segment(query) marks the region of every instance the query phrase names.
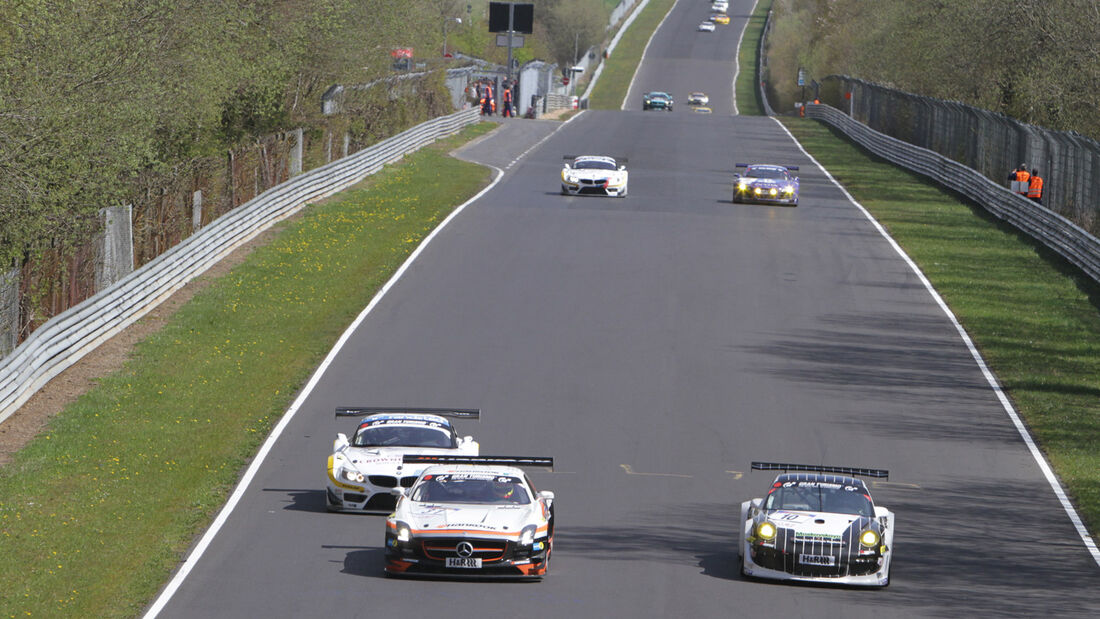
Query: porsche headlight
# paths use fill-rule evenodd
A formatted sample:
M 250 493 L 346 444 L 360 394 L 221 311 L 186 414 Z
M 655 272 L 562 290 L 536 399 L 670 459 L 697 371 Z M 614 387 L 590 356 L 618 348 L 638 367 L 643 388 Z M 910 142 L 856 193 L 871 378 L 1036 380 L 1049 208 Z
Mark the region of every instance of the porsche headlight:
M 402 523 L 398 523 L 397 528 L 397 542 L 409 542 L 411 538 L 411 530 L 406 524 Z
M 784 188 L 784 193 L 788 194 L 792 194 L 794 193 L 794 189 L 793 185 L 789 185 Z
M 748 184 L 744 182 L 739 182 L 737 186 L 737 190 L 740 192 L 745 192 L 748 188 Z
M 880 540 L 880 536 L 878 532 L 872 529 L 867 529 L 862 532 L 859 538 L 862 545 L 869 548 L 872 548 L 878 545 Z
M 769 521 L 765 520 L 757 525 L 756 530 L 756 536 L 762 539 L 769 541 L 775 539 L 777 532 L 777 527 Z
M 777 189 L 773 187 L 769 190 L 769 194 L 772 196 L 774 196 L 778 195 L 778 193 Z
M 347 480 L 360 483 L 364 481 L 365 477 L 360 473 L 356 471 L 350 470 L 344 470 L 343 475 Z

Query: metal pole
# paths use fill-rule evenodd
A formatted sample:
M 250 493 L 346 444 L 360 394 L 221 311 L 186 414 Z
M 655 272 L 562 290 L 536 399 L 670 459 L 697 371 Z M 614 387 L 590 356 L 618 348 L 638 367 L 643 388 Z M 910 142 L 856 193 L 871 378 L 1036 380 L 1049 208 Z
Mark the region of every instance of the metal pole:
M 512 76 L 512 72 L 513 52 L 512 52 L 514 28 L 514 3 L 509 3 L 509 15 L 508 38 L 507 69 L 507 78 L 508 82 L 511 82 Z

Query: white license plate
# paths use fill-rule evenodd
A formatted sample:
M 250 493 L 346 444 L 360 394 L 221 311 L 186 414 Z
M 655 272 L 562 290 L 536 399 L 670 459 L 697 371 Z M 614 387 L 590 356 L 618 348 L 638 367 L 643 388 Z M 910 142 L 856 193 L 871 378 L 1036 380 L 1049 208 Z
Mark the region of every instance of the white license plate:
M 830 555 L 815 555 L 803 554 L 799 556 L 799 563 L 807 565 L 824 566 L 831 566 L 835 565 L 835 557 Z
M 482 558 L 477 558 L 447 557 L 445 564 L 447 568 L 469 568 L 476 569 L 482 567 Z

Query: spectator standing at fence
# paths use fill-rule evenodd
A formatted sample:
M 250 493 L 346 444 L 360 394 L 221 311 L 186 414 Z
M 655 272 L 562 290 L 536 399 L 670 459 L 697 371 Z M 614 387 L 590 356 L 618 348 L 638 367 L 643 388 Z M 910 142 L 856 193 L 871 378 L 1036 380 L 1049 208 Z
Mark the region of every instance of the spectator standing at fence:
M 1037 168 L 1032 170 L 1029 176 L 1029 186 L 1027 194 L 1027 197 L 1038 204 L 1041 204 L 1043 183 L 1043 179 L 1039 177 Z
M 502 93 L 503 104 L 502 115 L 505 117 L 510 117 L 514 116 L 512 87 L 506 87 Z
M 1011 190 L 1015 193 L 1026 196 L 1029 189 L 1029 182 L 1030 174 L 1028 173 L 1026 164 L 1020 164 L 1016 171 L 1010 174 L 1009 178 Z

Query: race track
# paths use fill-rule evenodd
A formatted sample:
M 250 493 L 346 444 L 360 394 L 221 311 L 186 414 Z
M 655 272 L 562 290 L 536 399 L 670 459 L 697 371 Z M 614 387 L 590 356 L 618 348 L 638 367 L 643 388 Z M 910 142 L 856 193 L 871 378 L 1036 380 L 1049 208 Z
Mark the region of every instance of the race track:
M 710 7 L 701 0 L 680 0 L 653 40 L 624 111 L 588 111 L 558 130 L 506 171 L 500 183 L 442 230 L 350 338 L 275 445 L 221 530 L 158 616 L 165 617 L 606 617 L 703 617 L 1100 616 L 1098 570 L 953 325 L 906 262 L 771 118 L 733 116 L 732 83 L 736 44 L 752 0 L 731 1 L 732 24 L 709 34 L 694 31 Z M 462 434 L 475 434 L 485 453 L 555 457 L 555 471 L 532 471 L 536 484 L 557 494 L 557 536 L 550 577 L 538 583 L 384 579 L 382 575 L 383 517 L 326 513 L 324 506 L 324 465 L 337 432 L 351 432 L 355 422 L 332 418 L 339 405 L 481 408 L 481 423 L 456 422 Z M 735 568 L 738 503 L 763 493 L 772 476 L 747 471 L 753 459 L 890 469 L 890 481 L 872 483 L 876 501 L 898 514 L 893 584 L 882 591 L 743 581 Z M 630 158 L 630 197 L 623 199 L 560 196 L 558 175 L 563 154 L 602 153 Z M 732 204 L 730 176 L 737 161 L 800 165 L 802 196 L 798 208 Z M 550 125 L 517 120 L 462 154 L 504 168 Z M 638 111 L 643 90 L 668 90 L 678 99 L 673 113 Z M 692 89 L 709 93 L 713 115 L 692 114 L 683 102 Z

